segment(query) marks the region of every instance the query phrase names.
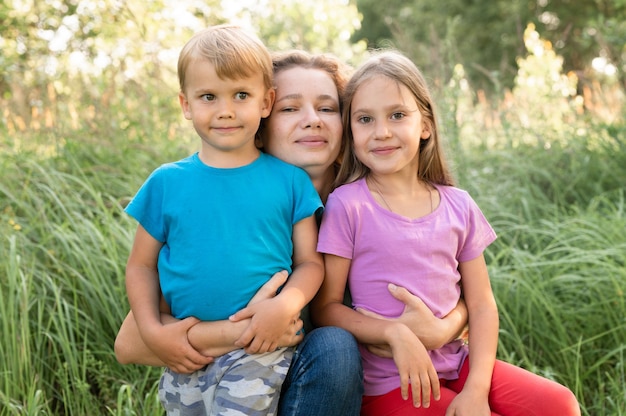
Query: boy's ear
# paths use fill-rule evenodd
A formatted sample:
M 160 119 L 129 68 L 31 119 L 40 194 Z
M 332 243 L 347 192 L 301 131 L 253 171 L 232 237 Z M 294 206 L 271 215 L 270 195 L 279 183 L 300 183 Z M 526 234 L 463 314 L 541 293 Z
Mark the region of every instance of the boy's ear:
M 269 116 L 271 112 L 275 99 L 275 90 L 276 89 L 272 88 L 266 92 L 263 102 L 263 106 L 261 114 L 262 114 L 262 118 L 265 118 Z
M 183 91 L 179 92 L 179 102 L 185 118 L 188 120 L 191 120 L 191 112 L 190 108 L 189 103 L 184 93 L 182 92 Z

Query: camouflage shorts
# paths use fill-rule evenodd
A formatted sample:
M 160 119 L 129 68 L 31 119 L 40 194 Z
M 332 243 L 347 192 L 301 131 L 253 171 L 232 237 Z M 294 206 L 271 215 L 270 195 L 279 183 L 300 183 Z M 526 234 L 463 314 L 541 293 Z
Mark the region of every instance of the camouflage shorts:
M 219 357 L 206 367 L 191 374 L 179 374 L 166 368 L 159 383 L 159 398 L 169 416 L 197 416 L 216 415 L 225 416 L 276 415 L 281 387 L 290 365 L 293 354 L 293 348 L 283 348 L 271 353 L 249 355 L 240 349 Z

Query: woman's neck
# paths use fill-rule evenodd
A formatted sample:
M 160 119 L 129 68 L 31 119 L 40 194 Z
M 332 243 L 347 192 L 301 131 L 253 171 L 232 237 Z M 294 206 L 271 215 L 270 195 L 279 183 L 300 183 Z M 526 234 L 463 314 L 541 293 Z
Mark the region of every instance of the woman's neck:
M 309 173 L 313 184 L 319 195 L 323 203 L 325 204 L 327 200 L 329 193 L 331 192 L 334 180 L 335 180 L 336 174 L 334 166 L 330 166 L 323 172 L 317 175 Z

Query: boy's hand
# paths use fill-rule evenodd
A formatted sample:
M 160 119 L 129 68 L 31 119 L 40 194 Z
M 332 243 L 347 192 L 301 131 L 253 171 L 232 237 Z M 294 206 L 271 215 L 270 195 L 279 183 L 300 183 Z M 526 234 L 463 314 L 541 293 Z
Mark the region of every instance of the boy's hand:
M 247 305 L 249 306 L 262 301 L 274 298 L 276 296 L 277 292 L 282 285 L 287 281 L 289 275 L 287 271 L 283 269 L 283 271 L 278 272 L 271 277 L 270 280 L 263 285 L 252 298 Z
M 187 335 L 188 329 L 200 321 L 196 318 L 190 317 L 179 321 L 162 325 L 150 333 L 149 338 L 145 340 L 146 344 L 165 365 L 173 371 L 179 373 L 191 373 L 200 369 L 213 361 L 213 357 L 208 357 L 201 354 L 191 346 L 188 340 Z
M 286 346 L 282 343 L 287 338 L 300 341 L 303 335 L 296 335 L 302 327 L 302 322 L 298 316 L 288 316 L 285 312 L 286 308 L 283 304 L 280 298 L 274 297 L 274 298 L 256 303 L 248 306 L 230 317 L 230 320 L 234 322 L 249 318 L 251 318 L 250 324 L 239 339 L 235 343 L 237 346 L 245 348 L 246 352 L 250 354 L 274 351 L 279 347 Z

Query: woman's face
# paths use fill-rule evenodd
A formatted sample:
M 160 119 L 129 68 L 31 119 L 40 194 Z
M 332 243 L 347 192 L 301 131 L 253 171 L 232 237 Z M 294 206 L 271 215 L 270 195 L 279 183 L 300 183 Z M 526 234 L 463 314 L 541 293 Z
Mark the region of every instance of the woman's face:
M 267 152 L 287 162 L 303 168 L 312 176 L 324 174 L 334 163 L 339 154 L 342 137 L 342 127 L 337 88 L 329 74 L 322 70 L 294 67 L 280 72 L 275 76 L 276 98 L 265 128 L 264 147 Z

